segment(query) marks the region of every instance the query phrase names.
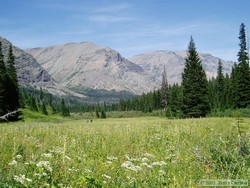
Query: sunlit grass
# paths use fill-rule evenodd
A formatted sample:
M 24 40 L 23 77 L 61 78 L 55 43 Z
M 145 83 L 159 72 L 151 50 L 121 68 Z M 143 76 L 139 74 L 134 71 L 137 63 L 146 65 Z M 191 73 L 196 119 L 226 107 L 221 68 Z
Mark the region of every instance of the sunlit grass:
M 0 124 L 0 187 L 8 186 L 21 187 L 49 187 L 53 186 L 60 187 L 197 187 L 200 179 L 250 179 L 250 162 L 249 154 L 239 156 L 238 147 L 239 142 L 235 118 L 216 118 L 173 120 L 169 120 L 165 118 L 150 117 L 109 119 L 95 119 L 93 123 L 89 123 L 85 120 L 62 119 L 58 117 L 51 122 L 44 122 L 34 121 Z M 249 128 L 245 134 L 245 146 L 249 151 Z M 243 119 L 246 125 L 250 123 L 250 119 Z

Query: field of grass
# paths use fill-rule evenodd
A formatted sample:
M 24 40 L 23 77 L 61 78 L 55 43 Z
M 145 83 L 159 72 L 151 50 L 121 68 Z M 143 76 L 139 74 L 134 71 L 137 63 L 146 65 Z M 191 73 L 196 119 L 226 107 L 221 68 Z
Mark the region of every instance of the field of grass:
M 0 187 L 197 187 L 200 179 L 250 179 L 250 134 L 249 129 L 250 119 L 245 118 L 240 122 L 233 118 L 212 118 L 176 120 L 157 117 L 122 118 L 96 119 L 91 123 L 83 119 L 65 119 L 56 117 L 51 121 L 42 122 L 43 116 L 37 120 L 22 122 L 0 124 Z M 245 127 L 240 136 L 238 131 L 237 124 Z

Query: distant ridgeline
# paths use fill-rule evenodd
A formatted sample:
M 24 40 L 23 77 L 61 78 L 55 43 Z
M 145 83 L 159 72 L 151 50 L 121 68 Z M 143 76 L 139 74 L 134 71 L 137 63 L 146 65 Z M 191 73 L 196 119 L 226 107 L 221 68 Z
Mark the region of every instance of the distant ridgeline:
M 217 77 L 207 80 L 205 72 L 202 66 L 202 62 L 196 50 L 195 44 L 192 38 L 189 44 L 184 71 L 182 74 L 182 83 L 178 84 L 168 85 L 166 78 L 166 70 L 163 71 L 161 89 L 145 94 L 140 97 L 128 100 L 122 100 L 119 104 L 121 110 L 140 110 L 144 112 L 151 112 L 155 110 L 165 109 L 166 116 L 173 117 L 203 117 L 209 114 L 217 115 L 217 113 L 223 115 L 221 112 L 231 109 L 240 109 L 250 107 L 250 79 L 249 56 L 247 49 L 245 29 L 245 25 L 242 23 L 240 27 L 239 37 L 240 43 L 239 42 L 240 49 L 238 53 L 238 63 L 235 63 L 232 68 L 231 74 L 224 75 L 222 62 L 218 61 Z

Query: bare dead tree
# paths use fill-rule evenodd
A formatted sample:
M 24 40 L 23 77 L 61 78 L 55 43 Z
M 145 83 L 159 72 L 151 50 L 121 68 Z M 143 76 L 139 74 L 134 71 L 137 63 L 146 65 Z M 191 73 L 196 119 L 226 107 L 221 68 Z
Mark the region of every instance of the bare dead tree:
M 20 110 L 16 110 L 11 112 L 10 112 L 2 116 L 0 116 L 0 122 L 1 120 L 8 121 L 8 117 L 14 116 L 16 113 L 20 112 Z

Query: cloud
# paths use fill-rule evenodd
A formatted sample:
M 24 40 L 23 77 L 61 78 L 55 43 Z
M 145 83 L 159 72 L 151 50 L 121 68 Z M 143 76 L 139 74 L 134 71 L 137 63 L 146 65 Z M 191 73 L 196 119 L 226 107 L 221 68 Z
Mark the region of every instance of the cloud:
M 98 8 L 94 11 L 96 12 L 100 12 L 111 13 L 121 11 L 126 10 L 134 6 L 134 5 L 127 3 L 120 3 L 122 4 L 117 4 L 109 5 L 104 7 Z
M 87 18 L 91 21 L 96 22 L 109 23 L 124 22 L 134 21 L 136 19 L 131 17 L 125 16 L 119 16 L 103 15 L 98 15 L 96 16 L 90 16 Z

